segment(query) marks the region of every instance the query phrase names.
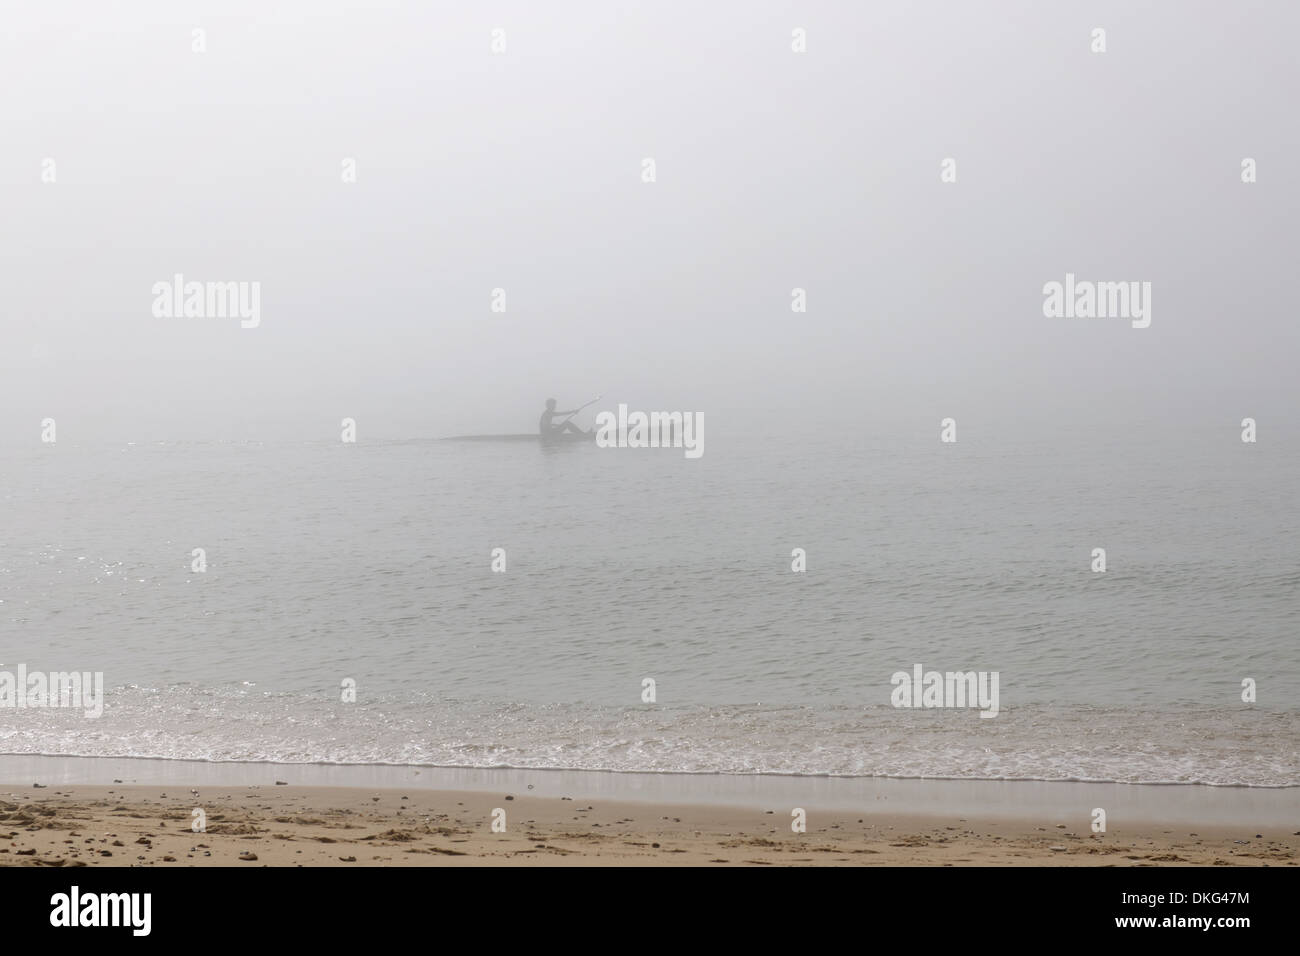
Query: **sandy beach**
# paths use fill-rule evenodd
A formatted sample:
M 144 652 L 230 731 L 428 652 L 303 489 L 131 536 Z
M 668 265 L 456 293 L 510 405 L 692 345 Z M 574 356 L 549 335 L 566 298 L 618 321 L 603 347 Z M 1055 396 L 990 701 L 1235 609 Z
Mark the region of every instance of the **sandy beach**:
M 809 812 L 806 833 L 791 832 L 789 809 L 658 803 L 470 791 L 294 786 L 206 787 L 194 794 L 189 786 L 120 785 L 32 786 L 0 785 L 0 866 L 199 866 L 692 865 L 825 865 L 1296 866 L 1300 841 L 1294 827 L 1148 825 L 1110 828 L 1104 835 L 1051 818 L 1011 819 L 839 811 Z M 204 810 L 206 833 L 191 830 L 194 808 Z M 504 810 L 505 832 L 492 832 L 493 813 Z

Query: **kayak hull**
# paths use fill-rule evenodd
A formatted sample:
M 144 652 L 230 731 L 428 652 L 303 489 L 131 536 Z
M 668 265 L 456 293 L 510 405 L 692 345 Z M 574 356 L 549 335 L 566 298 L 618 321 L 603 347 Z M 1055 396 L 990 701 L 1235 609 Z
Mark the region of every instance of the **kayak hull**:
M 538 433 L 523 433 L 521 434 L 471 435 L 455 436 L 443 439 L 443 441 L 470 442 L 529 442 L 537 444 L 578 444 L 594 442 L 594 435 L 582 435 L 571 433 L 544 436 Z

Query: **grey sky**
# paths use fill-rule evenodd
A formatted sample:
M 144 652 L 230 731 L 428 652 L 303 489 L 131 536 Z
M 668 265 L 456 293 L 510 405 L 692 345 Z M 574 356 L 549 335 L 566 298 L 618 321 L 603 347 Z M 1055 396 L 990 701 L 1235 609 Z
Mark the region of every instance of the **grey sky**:
M 573 405 L 600 393 L 636 407 L 705 411 L 712 431 L 813 418 L 938 422 L 939 416 L 1075 416 L 1101 422 L 1164 414 L 1279 417 L 1300 406 L 1293 285 L 1297 225 L 1296 6 L 1280 3 L 576 3 L 84 2 L 16 5 L 0 30 L 0 439 L 35 442 L 42 417 L 56 417 L 61 439 L 336 439 L 341 416 L 357 418 L 362 439 L 532 429 L 545 396 Z M 1044 319 L 1041 287 L 1070 271 L 1084 279 L 1152 282 L 1152 327 L 1135 331 L 1122 319 Z M 189 279 L 261 282 L 261 327 L 241 330 L 237 319 L 155 319 L 150 287 L 179 271 Z M 808 314 L 790 313 L 790 290 L 808 289 Z M 1241 158 L 1257 159 L 1259 182 L 1240 182 Z M 1092 28 L 1106 28 L 1108 52 L 1089 52 Z M 507 290 L 508 312 L 488 311 L 493 287 Z M 343 157 L 356 158 L 358 182 L 339 181 Z M 792 28 L 807 29 L 808 52 L 791 53 Z M 957 159 L 957 183 L 939 182 L 944 157 Z M 507 52 L 491 54 L 491 29 L 505 29 Z M 194 27 L 206 29 L 207 53 L 190 52 Z M 641 182 L 642 158 L 656 160 L 658 182 Z M 40 182 L 44 158 L 56 160 L 57 183 Z

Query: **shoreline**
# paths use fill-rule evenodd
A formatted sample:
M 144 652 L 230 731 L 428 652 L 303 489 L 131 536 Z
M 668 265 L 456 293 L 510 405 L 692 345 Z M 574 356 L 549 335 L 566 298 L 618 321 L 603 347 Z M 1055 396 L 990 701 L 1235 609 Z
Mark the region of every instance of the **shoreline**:
M 1088 828 L 1094 808 L 1104 808 L 1109 820 L 1145 824 L 1300 828 L 1300 788 L 1219 787 L 1202 784 L 1140 784 L 1063 781 L 1002 781 L 946 778 L 814 777 L 756 774 L 670 774 L 599 771 L 452 768 L 388 765 L 342 765 L 187 761 L 169 759 L 0 755 L 0 790 L 16 793 L 74 786 L 126 786 L 220 788 L 276 787 L 278 781 L 297 788 L 494 793 L 667 805 L 743 808 L 803 807 L 820 811 L 905 813 L 914 818 L 962 818 L 995 821 L 1047 821 Z

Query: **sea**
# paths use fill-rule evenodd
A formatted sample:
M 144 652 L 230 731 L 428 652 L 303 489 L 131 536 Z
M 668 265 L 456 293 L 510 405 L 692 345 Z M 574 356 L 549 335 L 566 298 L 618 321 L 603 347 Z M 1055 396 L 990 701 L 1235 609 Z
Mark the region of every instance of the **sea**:
M 104 712 L 93 719 L 74 707 L 0 707 L 0 753 L 319 764 L 1184 784 L 1260 787 L 1300 786 L 1300 444 L 1240 441 L 1239 429 L 979 432 L 941 443 L 938 421 L 905 433 L 846 435 L 836 427 L 783 439 L 710 425 L 702 458 L 674 450 L 426 439 L 337 441 L 32 443 L 0 450 L 0 671 L 103 672 Z M 893 674 L 923 670 L 998 673 L 999 713 L 990 720 L 973 707 L 894 707 Z

